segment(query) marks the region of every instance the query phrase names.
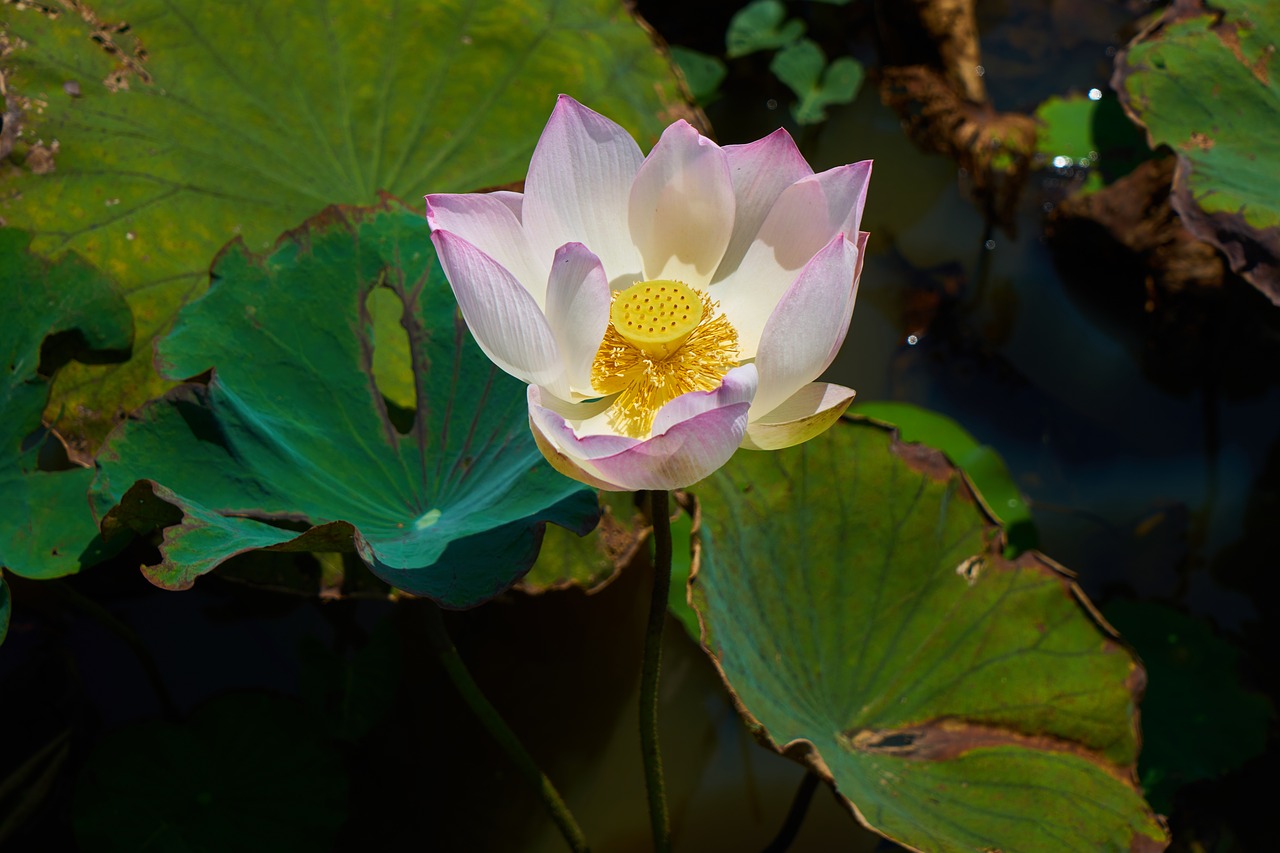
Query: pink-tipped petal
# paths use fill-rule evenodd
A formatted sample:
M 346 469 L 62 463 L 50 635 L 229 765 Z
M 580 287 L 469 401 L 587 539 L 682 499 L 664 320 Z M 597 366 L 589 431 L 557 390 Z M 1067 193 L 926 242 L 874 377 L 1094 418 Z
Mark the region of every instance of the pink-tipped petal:
M 729 371 L 720 387 L 710 392 L 691 392 L 667 404 L 655 419 L 655 432 L 660 420 L 665 430 L 644 441 L 613 435 L 577 436 L 564 417 L 565 405 L 559 404 L 557 412 L 546 406 L 546 396 L 536 388 L 529 391 L 531 423 L 537 438 L 554 452 L 543 449 L 544 456 L 563 473 L 606 490 L 668 489 L 683 488 L 702 479 L 724 464 L 741 443 L 747 424 L 747 412 L 756 388 L 756 370 L 751 364 Z
M 828 383 L 817 382 L 806 385 L 777 407 L 760 418 L 749 423 L 741 448 L 755 450 L 776 450 L 802 443 L 822 433 L 837 421 L 854 399 L 855 393 L 852 389 Z
M 842 330 L 837 338 L 833 343 L 819 373 L 826 370 L 833 362 L 842 346 L 847 334 L 855 306 L 859 283 L 866 254 L 865 250 L 870 234 L 866 232 L 859 232 L 856 243 L 857 253 L 857 260 L 855 265 L 853 286 L 843 307 L 841 315 L 843 319 Z
M 813 173 L 788 132 L 780 128 L 762 139 L 746 144 L 724 146 L 734 190 L 736 205 L 733 232 L 724 256 L 714 276 L 714 280 L 721 280 L 738 268 L 747 250 L 757 235 L 774 203 L 787 187 Z
M 641 263 L 627 227 L 628 200 L 632 182 L 644 158 L 637 144 L 622 127 L 566 96 L 561 95 L 534 151 L 526 181 L 522 220 L 536 255 L 550 259 L 557 248 L 569 242 L 581 242 L 599 257 L 610 280 L 622 277 L 639 278 Z
M 426 216 L 431 229 L 447 231 L 465 240 L 505 268 L 529 291 L 540 306 L 544 303 L 548 267 L 546 262 L 539 263 L 534 256 L 519 219 L 519 193 L 492 193 L 488 194 L 434 194 L 426 196 Z
M 502 370 L 526 382 L 546 386 L 563 396 L 568 396 L 568 386 L 561 357 L 550 327 L 531 295 L 508 270 L 464 239 L 445 230 L 435 230 L 431 237 L 466 322 L 481 349 Z
M 556 251 L 547 287 L 546 316 L 563 358 L 571 390 L 585 396 L 600 396 L 592 390 L 591 379 L 592 365 L 608 325 L 611 299 L 610 288 L 600 260 L 581 243 L 568 243 Z
M 676 280 L 697 286 L 709 283 L 722 258 L 733 230 L 735 204 L 733 186 L 724 152 L 713 142 L 700 134 L 685 121 L 681 120 L 668 127 L 637 173 L 629 197 L 629 223 L 631 236 L 642 257 L 644 278 Z
M 756 386 L 756 373 L 753 366 L 749 365 L 729 371 L 720 388 L 709 392 L 692 392 L 674 400 L 661 410 L 655 424 L 655 433 L 661 419 L 664 431 L 616 455 L 591 460 L 591 466 L 606 480 L 630 490 L 684 488 L 703 479 L 725 464 L 741 443 L 747 424 L 747 414 Z M 672 421 L 679 413 L 692 413 L 687 419 Z M 696 399 L 682 402 L 687 397 Z
M 738 268 L 713 287 L 712 293 L 738 331 L 742 358 L 754 357 L 765 322 L 802 267 L 838 233 L 856 234 L 856 227 L 849 227 L 860 220 L 871 169 L 869 160 L 804 178 L 788 187 L 780 194 Z
M 852 310 L 850 293 L 855 287 L 854 277 L 858 256 L 857 248 L 840 234 L 835 237 L 813 257 L 788 289 L 767 321 L 762 333 L 755 363 L 759 371 L 759 390 L 753 404 L 753 417 L 773 410 L 803 386 L 817 378 L 827 365 L 833 346 L 847 331 L 848 321 L 844 309 Z

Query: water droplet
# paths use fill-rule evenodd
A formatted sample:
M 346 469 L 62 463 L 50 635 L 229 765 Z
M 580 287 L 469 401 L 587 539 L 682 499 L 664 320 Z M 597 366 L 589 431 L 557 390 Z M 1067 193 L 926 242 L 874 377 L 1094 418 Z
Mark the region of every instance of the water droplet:
M 1062 169 L 1069 167 L 1072 162 L 1071 158 L 1063 155 L 1054 156 L 1052 163 L 1055 168 Z
M 1100 89 L 1096 88 L 1091 88 L 1088 93 L 1088 98 L 1092 101 L 1097 101 L 1101 99 L 1102 93 Z
M 774 99 L 771 98 L 766 101 L 766 105 L 767 109 L 772 110 L 777 110 L 778 102 Z
M 1052 211 L 1055 205 L 1051 202 L 1044 202 L 1042 206 L 1042 210 L 1046 213 L 1048 213 Z
M 906 341 L 908 345 L 913 346 L 919 343 L 919 336 L 912 334 L 907 337 Z
M 136 236 L 134 232 L 127 232 L 125 236 L 127 240 L 132 241 L 134 240 Z
M 1107 57 L 1114 57 L 1117 51 L 1116 46 L 1108 46 L 1105 52 Z
M 983 65 L 975 66 L 975 72 L 978 77 L 983 77 L 985 74 L 985 69 Z
M 985 249 L 989 250 L 989 251 L 994 249 L 996 244 L 993 239 L 988 239 L 984 244 Z

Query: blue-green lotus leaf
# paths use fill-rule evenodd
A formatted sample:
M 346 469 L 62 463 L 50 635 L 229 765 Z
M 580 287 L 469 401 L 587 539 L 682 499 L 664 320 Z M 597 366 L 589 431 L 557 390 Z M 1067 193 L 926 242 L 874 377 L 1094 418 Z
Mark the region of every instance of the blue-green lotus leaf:
M 162 562 L 145 570 L 161 586 L 181 588 L 236 554 L 257 549 L 356 552 L 375 574 L 394 586 L 453 607 L 473 606 L 508 588 L 534 563 L 546 521 L 585 533 L 598 518 L 595 493 L 547 467 L 529 434 L 524 385 L 495 369 L 472 342 L 436 259 L 423 216 L 390 203 L 385 209 L 331 209 L 282 238 L 271 252 L 260 256 L 235 243 L 215 263 L 210 291 L 180 312 L 173 331 L 156 350 L 161 375 L 177 380 L 212 372 L 208 384 L 187 383 L 145 407 L 110 437 L 99 455 L 94 497 L 108 530 L 121 526 L 140 531 L 163 527 Z M 375 382 L 369 296 L 375 288 L 388 288 L 402 304 L 417 392 L 411 426 L 394 417 Z
M 21 576 L 47 578 L 71 574 L 107 555 L 85 497 L 94 472 L 79 465 L 52 471 L 41 465 L 41 454 L 59 450 L 55 437 L 42 427 L 42 413 L 49 395 L 50 378 L 40 374 L 42 349 L 53 335 L 62 343 L 54 349 L 80 357 L 128 354 L 132 336 L 132 321 L 125 301 L 104 276 L 75 256 L 66 256 L 53 264 L 28 252 L 31 236 L 17 229 L 0 229 L 0 288 L 8 314 L 0 332 L 0 490 L 0 565 Z

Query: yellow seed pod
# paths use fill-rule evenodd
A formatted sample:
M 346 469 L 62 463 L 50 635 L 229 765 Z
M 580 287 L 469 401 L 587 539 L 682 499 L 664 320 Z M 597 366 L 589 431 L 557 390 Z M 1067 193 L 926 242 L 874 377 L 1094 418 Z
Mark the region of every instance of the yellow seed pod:
M 675 352 L 696 328 L 703 316 L 703 306 L 698 294 L 690 287 L 676 281 L 654 280 L 640 282 L 631 286 L 617 295 L 611 306 L 610 318 L 615 329 L 621 337 L 639 349 L 658 358 L 664 358 Z

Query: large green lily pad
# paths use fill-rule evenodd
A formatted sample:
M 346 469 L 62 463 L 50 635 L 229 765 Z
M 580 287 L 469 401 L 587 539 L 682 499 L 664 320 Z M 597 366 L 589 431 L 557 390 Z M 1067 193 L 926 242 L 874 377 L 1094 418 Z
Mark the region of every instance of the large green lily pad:
M 1032 551 L 1011 562 L 1002 556 L 1002 533 L 978 503 L 963 476 L 939 452 L 899 442 L 890 430 L 865 422 L 844 422 L 800 447 L 769 454 L 739 453 L 717 474 L 695 487 L 702 513 L 691 596 L 703 624 L 703 639 L 749 725 L 763 743 L 803 762 L 830 783 L 864 824 L 911 849 L 935 851 L 1159 850 L 1167 843 L 1166 831 L 1144 802 L 1134 779 L 1139 739 L 1135 707 L 1145 679 L 1141 667 L 1094 612 L 1066 571 Z
M 1038 538 L 1031 513 L 1004 461 L 993 447 L 981 444 L 958 423 L 944 415 L 907 403 L 888 401 L 855 403 L 854 413 L 896 428 L 902 440 L 920 443 L 941 451 L 964 472 L 982 499 L 986 508 L 1003 527 L 1008 545 L 1005 556 L 1012 557 L 1038 544 Z
M 50 379 L 40 373 L 43 347 L 54 335 L 58 344 L 44 354 L 48 360 L 59 360 L 67 355 L 99 358 L 115 354 L 122 359 L 129 349 L 133 329 L 127 304 L 106 278 L 77 257 L 67 256 L 53 264 L 28 252 L 30 235 L 15 229 L 0 229 L 0 291 L 4 296 L 7 318 L 0 331 L 0 486 L 0 566 L 25 577 L 48 578 L 70 574 L 106 555 L 89 507 L 87 493 L 94 471 L 73 464 L 63 470 L 47 470 L 51 465 L 41 465 L 41 456 L 62 456 L 57 437 L 42 427 L 41 414 L 49 395 Z
M 307 851 L 333 848 L 334 834 L 345 821 L 348 782 L 340 753 L 326 743 L 320 730 L 300 704 L 266 694 L 246 693 L 222 696 L 197 710 L 185 724 L 163 723 L 135 724 L 104 737 L 90 756 L 76 787 L 73 824 L 81 849 L 100 851 L 217 851 L 240 850 Z
M 546 521 L 584 533 L 596 524 L 595 492 L 553 471 L 543 460 L 529 432 L 525 385 L 496 369 L 473 343 L 435 256 L 424 217 L 390 202 L 386 209 L 329 210 L 282 238 L 272 252 L 258 257 L 236 243 L 215 262 L 211 290 L 184 309 L 156 352 L 162 375 L 175 380 L 214 371 L 209 382 L 184 384 L 144 408 L 113 434 L 100 453 L 93 497 L 100 512 L 118 503 L 104 518 L 104 530 L 165 528 L 161 564 L 146 569 L 149 578 L 164 587 L 183 588 L 230 557 L 253 549 L 356 552 L 375 574 L 394 586 L 456 608 L 476 604 L 506 589 L 533 564 Z M 372 375 L 372 323 L 366 308 L 372 289 L 388 287 L 403 305 L 417 392 L 413 423 L 407 433 L 399 433 Z
M 1146 128 L 1152 147 L 1165 143 L 1179 154 L 1172 203 L 1191 232 L 1219 246 L 1230 260 L 1232 268 L 1280 305 L 1280 174 L 1274 166 L 1280 159 L 1280 90 L 1277 86 L 1277 46 L 1280 42 L 1280 6 L 1270 0 L 1215 0 L 1210 9 L 1196 2 L 1178 2 L 1117 57 L 1113 85 L 1130 115 Z
M 75 367 L 60 375 L 48 410 L 59 426 L 96 444 L 119 417 L 167 387 L 151 368 L 151 342 L 169 327 L 178 309 L 206 287 L 208 266 L 219 248 L 238 234 L 253 250 L 267 249 L 281 232 L 332 203 L 375 205 L 380 189 L 407 200 L 432 192 L 465 191 L 520 180 L 557 94 L 565 91 L 651 141 L 682 106 L 673 69 L 620 1 L 505 0 L 368 4 L 362 0 L 320 0 L 304 9 L 288 3 L 190 0 L 54 0 L 43 4 L 0 4 L 0 36 L 11 49 L 1 60 L 11 107 L 22 110 L 22 137 L 0 176 L 0 218 L 37 233 L 33 251 L 52 257 L 73 249 L 118 280 L 134 312 L 139 333 L 134 358 L 123 368 Z

